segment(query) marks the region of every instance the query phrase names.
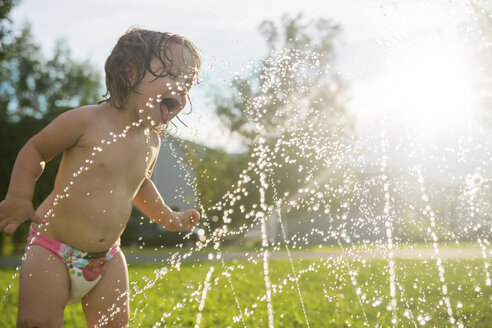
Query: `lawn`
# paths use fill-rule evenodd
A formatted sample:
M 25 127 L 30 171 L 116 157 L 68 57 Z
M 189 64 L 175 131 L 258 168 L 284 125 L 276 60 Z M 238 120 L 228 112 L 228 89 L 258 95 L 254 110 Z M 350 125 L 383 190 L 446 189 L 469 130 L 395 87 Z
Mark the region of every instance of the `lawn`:
M 444 282 L 440 281 L 438 267 L 435 260 L 394 260 L 394 284 L 390 283 L 388 260 L 347 260 L 340 258 L 319 260 L 297 260 L 292 263 L 298 276 L 293 276 L 291 263 L 287 261 L 268 261 L 272 295 L 270 304 L 275 327 L 308 327 L 354 327 L 385 327 L 392 326 L 392 320 L 396 318 L 398 327 L 443 327 L 450 326 L 448 309 L 452 310 L 452 316 L 466 327 L 492 327 L 492 287 L 486 285 L 484 260 L 443 260 Z M 201 327 L 268 327 L 269 321 L 267 296 L 264 275 L 264 263 L 251 261 L 184 263 L 179 266 L 129 265 L 131 284 L 131 327 L 194 327 L 200 312 Z M 0 272 L 0 285 L 4 302 L 0 307 L 2 327 L 15 327 L 17 280 L 11 278 L 17 271 L 3 268 Z M 86 327 L 80 304 L 68 306 L 65 312 L 65 327 Z M 448 289 L 449 303 L 442 291 L 444 286 Z M 391 285 L 395 286 L 395 299 L 390 296 Z M 398 308 L 393 312 L 389 307 L 395 300 Z M 204 285 L 209 286 L 204 300 Z

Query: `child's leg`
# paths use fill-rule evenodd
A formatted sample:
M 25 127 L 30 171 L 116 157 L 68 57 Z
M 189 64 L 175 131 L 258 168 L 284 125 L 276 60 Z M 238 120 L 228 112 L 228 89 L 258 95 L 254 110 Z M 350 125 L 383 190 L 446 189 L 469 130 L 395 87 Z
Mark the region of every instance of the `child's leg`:
M 63 262 L 54 254 L 49 250 L 40 246 L 34 245 L 26 251 L 26 257 L 21 266 L 18 307 L 17 327 L 61 327 L 63 323 L 63 313 L 69 297 L 69 289 L 70 283 L 67 268 Z
M 97 285 L 82 299 L 82 305 L 87 321 L 87 327 L 94 327 L 95 324 L 98 327 L 125 327 L 129 319 L 129 297 L 128 292 L 129 288 L 127 264 L 123 254 L 120 250 L 111 260 Z

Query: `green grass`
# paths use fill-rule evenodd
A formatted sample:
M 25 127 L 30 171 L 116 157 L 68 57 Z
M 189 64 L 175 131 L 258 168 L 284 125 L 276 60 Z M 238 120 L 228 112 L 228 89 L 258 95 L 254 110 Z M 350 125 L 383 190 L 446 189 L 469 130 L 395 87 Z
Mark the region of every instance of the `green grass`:
M 263 262 L 225 262 L 224 268 L 221 262 L 183 263 L 179 270 L 168 266 L 169 272 L 156 280 L 155 270 L 161 268 L 154 265 L 129 265 L 132 294 L 130 327 L 152 327 L 161 320 L 163 327 L 191 327 L 195 325 L 204 283 L 210 268 L 214 267 L 210 282 L 211 287 L 205 300 L 201 327 L 268 327 L 268 315 Z M 306 316 L 311 327 L 359 327 L 367 323 L 371 327 L 391 327 L 393 312 L 386 307 L 391 303 L 388 262 L 384 260 L 349 261 L 329 259 L 321 261 L 294 261 L 294 266 L 299 278 L 298 283 L 304 306 L 304 311 L 289 261 L 269 261 L 275 327 L 307 327 Z M 420 327 L 418 317 L 428 316 L 427 327 L 445 327 L 450 325 L 436 262 L 432 260 L 395 260 L 397 311 L 398 327 Z M 466 327 L 492 327 L 492 287 L 485 284 L 484 261 L 480 260 L 443 260 L 444 275 L 454 317 Z M 11 278 L 16 269 L 0 269 L 0 285 L 4 302 L 0 307 L 3 327 L 15 327 L 18 280 Z M 80 304 L 68 306 L 65 312 L 65 327 L 86 327 Z M 5 294 L 6 287 L 11 284 L 10 290 Z M 242 319 L 239 315 L 238 305 L 241 309 Z
M 131 254 L 136 256 L 143 255 L 171 255 L 176 253 L 181 254 L 187 253 L 191 251 L 194 254 L 198 254 L 216 252 L 212 247 L 207 247 L 197 250 L 193 247 L 151 247 L 126 246 L 121 248 L 125 254 Z M 289 247 L 290 251 L 309 251 L 313 252 L 328 251 L 341 251 L 342 249 L 359 250 L 378 250 L 385 246 L 385 244 L 352 244 L 343 248 L 338 245 L 324 245 L 320 246 L 316 245 L 308 246 L 299 244 L 294 247 Z M 235 252 L 242 253 L 255 253 L 260 252 L 261 246 L 247 245 L 238 244 L 234 245 L 223 246 L 219 249 L 224 253 L 231 253 Z M 468 242 L 457 243 L 453 242 L 442 242 L 438 244 L 439 249 L 479 250 L 478 243 Z M 425 250 L 433 249 L 432 243 L 401 243 L 396 245 L 396 249 L 405 250 Z M 4 255 L 3 258 L 20 258 L 24 252 L 24 247 L 21 247 L 9 255 Z M 285 251 L 285 246 L 270 246 L 265 248 L 272 252 Z
M 189 247 L 178 248 L 154 247 L 127 247 L 122 248 L 125 254 L 141 255 L 170 254 L 183 254 L 192 251 L 193 254 L 197 254 L 215 252 L 210 246 L 199 250 Z M 321 251 L 340 251 L 344 249 L 357 250 L 375 250 L 380 249 L 387 244 L 352 244 L 347 247 L 342 247 L 338 245 L 324 245 L 320 246 L 316 245 L 309 246 L 303 245 L 299 245 L 288 248 L 292 251 L 310 251 L 314 252 Z M 255 253 L 260 251 L 261 246 L 245 245 L 230 245 L 228 246 L 223 246 L 219 249 L 224 253 L 231 253 L 235 252 L 242 253 Z M 442 242 L 437 245 L 439 249 L 447 250 L 451 249 L 472 250 L 479 250 L 478 244 L 471 242 L 464 242 L 457 244 L 454 242 Z M 395 245 L 396 249 L 405 250 L 433 250 L 433 243 L 401 243 Z M 265 249 L 275 252 L 286 251 L 285 246 L 270 246 Z

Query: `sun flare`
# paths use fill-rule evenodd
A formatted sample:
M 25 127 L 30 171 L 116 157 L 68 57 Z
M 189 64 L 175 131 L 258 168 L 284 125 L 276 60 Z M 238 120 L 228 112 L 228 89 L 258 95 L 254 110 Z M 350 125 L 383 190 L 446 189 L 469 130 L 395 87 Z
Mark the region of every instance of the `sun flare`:
M 371 106 L 376 106 L 394 121 L 409 126 L 417 135 L 428 136 L 434 135 L 444 129 L 448 130 L 465 126 L 472 119 L 473 107 L 472 83 L 469 66 L 470 64 L 464 51 L 455 44 L 438 45 L 425 43 L 416 47 L 408 47 L 390 63 L 388 73 L 372 83 Z

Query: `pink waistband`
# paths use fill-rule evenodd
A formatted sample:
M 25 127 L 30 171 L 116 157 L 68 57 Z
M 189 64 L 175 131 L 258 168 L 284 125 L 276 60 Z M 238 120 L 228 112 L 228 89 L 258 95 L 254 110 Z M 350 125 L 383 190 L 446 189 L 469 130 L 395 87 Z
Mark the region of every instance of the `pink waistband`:
M 90 259 L 91 258 L 98 258 L 110 255 L 111 257 L 118 251 L 120 243 L 120 239 L 118 239 L 114 246 L 107 250 L 100 252 L 95 253 L 93 252 L 87 252 L 79 250 L 73 247 L 48 237 L 37 231 L 31 226 L 28 241 L 28 246 L 34 245 L 38 245 L 44 247 L 53 251 L 58 255 L 64 249 L 69 248 L 77 251 L 75 252 L 71 252 L 73 256 L 77 257 Z

